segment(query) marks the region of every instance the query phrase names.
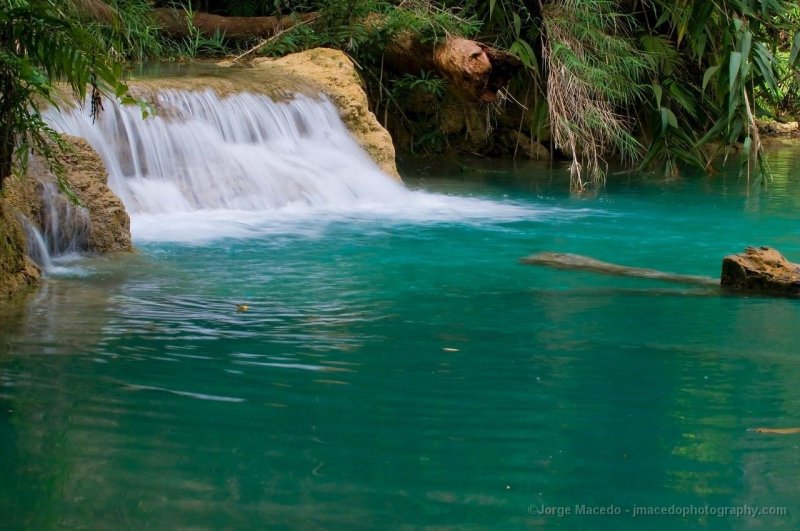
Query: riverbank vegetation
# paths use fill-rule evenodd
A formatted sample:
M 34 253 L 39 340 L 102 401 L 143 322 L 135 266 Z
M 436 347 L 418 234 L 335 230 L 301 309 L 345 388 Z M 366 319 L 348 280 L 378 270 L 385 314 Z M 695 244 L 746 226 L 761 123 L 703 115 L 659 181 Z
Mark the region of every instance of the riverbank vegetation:
M 648 0 L 441 0 L 333 0 L 260 2 L 248 0 L 71 0 L 58 17 L 64 28 L 80 28 L 81 43 L 93 43 L 92 50 L 70 41 L 52 45 L 79 62 L 54 69 L 36 47 L 21 47 L 45 80 L 66 76 L 76 90 L 99 77 L 109 83 L 117 72 L 104 66 L 114 62 L 221 56 L 238 57 L 241 63 L 256 55 L 277 56 L 317 46 L 337 47 L 351 56 L 363 73 L 373 109 L 401 147 L 414 152 L 464 151 L 489 155 L 551 156 L 567 159 L 573 187 L 580 189 L 601 184 L 610 162 L 675 177 L 687 166 L 713 172 L 717 161 L 738 156 L 742 175 L 757 181 L 768 174 L 757 119 L 793 120 L 800 110 L 800 9 L 795 2 L 776 0 L 734 0 L 725 2 Z M 50 0 L 2 0 L 5 9 L 56 9 Z M 39 85 L 21 65 L 5 73 L 4 81 L 24 79 L 25 90 L 37 92 Z M 478 47 L 448 50 L 452 55 L 437 62 L 434 57 L 461 36 Z M 3 62 L 19 40 L 5 32 Z M 492 74 L 467 70 L 477 55 Z M 27 116 L 30 131 L 47 129 L 35 122 L 35 112 Z M 21 129 L 14 129 L 15 138 L 26 138 Z
M 75 10 L 83 0 L 77 0 L 70 10 L 57 0 L 0 0 L 0 192 L 4 182 L 13 172 L 24 173 L 30 153 L 42 155 L 56 175 L 65 192 L 69 191 L 62 178 L 57 155 L 68 148 L 62 138 L 45 123 L 39 112 L 41 104 L 58 105 L 87 101 L 93 116 L 102 109 L 102 96 L 122 98 L 125 103 L 136 103 L 128 95 L 127 87 L 122 81 L 122 63 L 109 52 L 97 33 L 83 27 Z M 81 11 L 87 14 L 86 7 L 102 8 L 105 4 L 89 2 Z

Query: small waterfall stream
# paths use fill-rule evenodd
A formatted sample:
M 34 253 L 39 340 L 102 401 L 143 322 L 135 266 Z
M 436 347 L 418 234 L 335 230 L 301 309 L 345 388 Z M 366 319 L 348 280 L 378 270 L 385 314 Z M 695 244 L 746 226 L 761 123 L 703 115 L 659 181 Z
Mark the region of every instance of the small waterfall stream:
M 55 270 L 54 260 L 62 259 L 86 251 L 91 224 L 88 211 L 83 207 L 75 204 L 64 195 L 60 193 L 56 184 L 49 181 L 40 181 L 37 186 L 41 189 L 40 197 L 41 201 L 37 223 L 23 217 L 22 222 L 26 235 L 29 257 L 46 272 Z

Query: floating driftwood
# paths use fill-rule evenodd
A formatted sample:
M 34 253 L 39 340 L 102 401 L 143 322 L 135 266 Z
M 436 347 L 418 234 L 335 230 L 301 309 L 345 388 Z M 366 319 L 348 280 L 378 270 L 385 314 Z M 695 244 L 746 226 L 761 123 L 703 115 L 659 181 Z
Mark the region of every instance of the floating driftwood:
M 520 263 L 592 272 L 611 275 L 643 278 L 677 283 L 710 286 L 719 286 L 730 290 L 784 296 L 800 296 L 800 265 L 790 263 L 780 252 L 768 247 L 747 247 L 743 253 L 724 257 L 720 281 L 710 277 L 670 273 L 652 269 L 627 266 L 600 261 L 586 256 L 564 253 L 544 252 L 522 258 Z
M 800 428 L 776 428 L 760 427 L 756 427 L 758 428 L 753 428 L 747 431 L 751 431 L 764 434 L 776 434 L 781 435 L 800 434 Z
M 717 280 L 710 277 L 670 273 L 652 269 L 626 266 L 601 261 L 585 256 L 573 254 L 548 252 L 544 252 L 520 259 L 523 264 L 548 266 L 557 268 L 596 272 L 610 275 L 636 277 L 685 284 L 694 284 L 708 286 L 720 285 Z

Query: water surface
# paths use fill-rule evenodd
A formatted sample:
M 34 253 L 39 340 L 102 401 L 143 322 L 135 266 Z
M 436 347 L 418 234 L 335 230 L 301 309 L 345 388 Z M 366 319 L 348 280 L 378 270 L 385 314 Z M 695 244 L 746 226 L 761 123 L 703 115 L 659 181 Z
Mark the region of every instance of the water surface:
M 606 190 L 592 197 L 570 195 L 562 169 L 525 164 L 505 168 L 473 161 L 457 174 L 422 168 L 409 186 L 454 195 L 439 206 L 382 208 L 241 220 L 241 230 L 199 238 L 174 238 L 192 229 L 164 223 L 161 239 L 151 217 L 138 235 L 136 256 L 83 259 L 64 268 L 24 303 L 0 307 L 0 518 L 7 529 L 340 528 L 502 528 L 671 529 L 684 527 L 793 529 L 800 525 L 800 435 L 763 435 L 750 427 L 800 427 L 800 306 L 796 300 L 724 295 L 696 287 L 518 265 L 517 258 L 543 250 L 584 254 L 606 261 L 696 275 L 718 276 L 721 257 L 749 245 L 771 244 L 799 262 L 800 151 L 785 150 L 773 157 L 774 183 L 754 189 L 734 176 L 698 177 L 667 183 L 637 175 L 613 175 Z M 633 506 L 785 507 L 787 515 L 748 517 L 695 515 L 632 518 Z M 551 515 L 539 513 L 577 506 L 621 508 L 619 516 Z

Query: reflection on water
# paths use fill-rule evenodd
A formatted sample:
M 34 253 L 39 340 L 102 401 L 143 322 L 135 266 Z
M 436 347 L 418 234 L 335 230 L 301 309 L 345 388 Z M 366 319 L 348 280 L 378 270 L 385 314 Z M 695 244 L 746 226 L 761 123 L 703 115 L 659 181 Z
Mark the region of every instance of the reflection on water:
M 426 178 L 426 186 L 510 199 L 537 212 L 559 212 L 553 217 L 487 219 L 485 223 L 382 221 L 369 216 L 307 223 L 307 228 L 198 245 L 144 242 L 136 256 L 88 259 L 78 265 L 87 276 L 56 276 L 21 304 L 0 307 L 0 513 L 8 529 L 103 528 L 246 528 L 525 527 L 610 529 L 652 527 L 795 528 L 800 522 L 796 478 L 800 471 L 797 436 L 772 436 L 750 432 L 749 427 L 800 427 L 796 328 L 800 310 L 796 300 L 730 296 L 647 280 L 520 266 L 516 259 L 540 251 L 572 252 L 610 261 L 689 274 L 716 275 L 721 257 L 748 244 L 774 243 L 796 262 L 800 257 L 793 193 L 799 170 L 792 155 L 774 159 L 775 183 L 756 192 L 731 177 L 664 183 L 611 180 L 607 190 L 596 199 L 570 198 L 565 181 L 545 175 L 531 186 L 529 165 L 477 187 Z M 551 517 L 529 513 L 529 506 L 576 506 L 786 506 L 790 514 L 780 517 L 651 517 L 647 522 L 629 517 Z

